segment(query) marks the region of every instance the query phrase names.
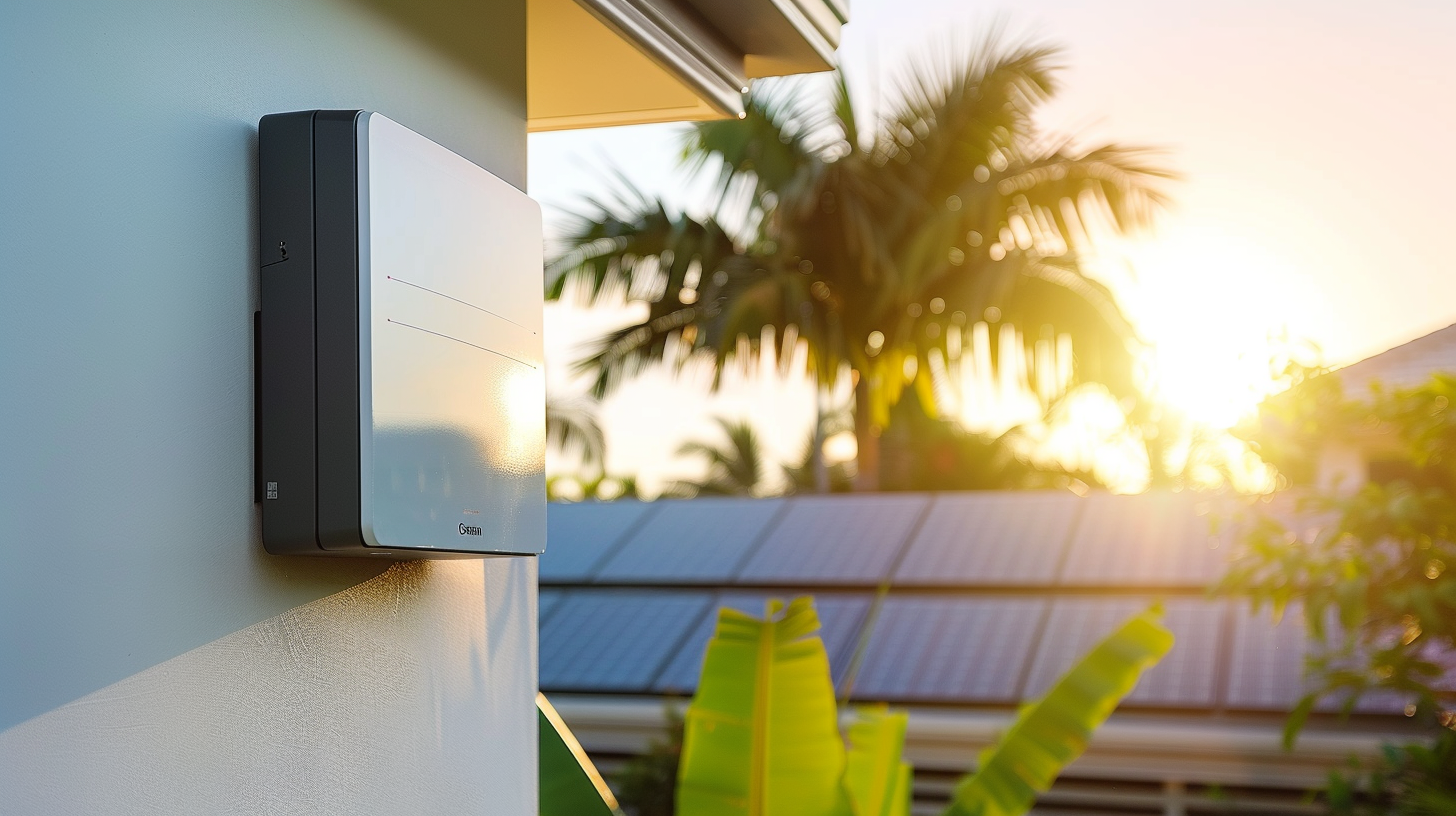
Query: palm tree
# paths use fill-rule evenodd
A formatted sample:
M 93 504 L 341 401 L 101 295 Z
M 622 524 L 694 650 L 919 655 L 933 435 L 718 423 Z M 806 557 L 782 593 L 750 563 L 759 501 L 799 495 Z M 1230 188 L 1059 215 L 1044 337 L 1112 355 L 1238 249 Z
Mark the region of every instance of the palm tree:
M 1119 396 L 1134 394 L 1131 345 L 1137 337 L 1109 290 L 1088 276 L 1078 256 L 1104 231 L 1119 233 L 1145 226 L 1166 201 L 1160 185 L 1171 177 L 1146 150 L 1111 144 L 1085 150 L 1039 131 L 1034 114 L 1058 90 L 1059 50 L 1035 45 L 1007 47 L 994 32 L 967 56 L 944 53 L 914 64 L 889 110 L 865 132 L 843 75 L 836 75 L 829 103 L 808 98 L 804 81 L 762 83 L 749 95 L 743 120 L 700 123 L 689 131 L 684 158 L 693 167 L 717 169 L 719 196 L 712 217 L 690 218 L 630 189 L 582 219 L 568 239 L 571 249 L 550 264 L 548 296 L 557 297 L 577 286 L 591 299 L 622 294 L 649 305 L 645 319 L 604 336 L 581 365 L 593 375 L 599 397 L 648 364 L 705 357 L 720 367 L 734 353 L 772 352 L 785 361 L 796 342 L 807 341 L 811 373 L 824 389 L 848 373 L 855 385 L 861 487 L 873 489 L 878 469 L 878 436 L 907 385 L 913 385 L 926 412 L 935 412 L 936 362 L 949 358 L 973 323 L 999 320 L 1035 334 L 1048 325 L 1074 338 L 1078 380 L 1100 382 Z
M 579 454 L 583 466 L 605 468 L 605 441 L 603 433 L 596 420 L 594 404 L 580 398 L 560 398 L 548 394 L 545 405 L 545 424 L 547 444 L 564 453 L 574 452 Z
M 697 456 L 706 460 L 708 467 L 705 477 L 698 481 L 681 481 L 670 485 L 666 493 L 670 495 L 688 497 L 699 495 L 716 496 L 746 496 L 759 495 L 764 492 L 768 461 L 760 438 L 749 423 L 718 418 L 717 423 L 725 435 L 727 444 L 722 446 L 693 441 L 682 444 L 677 453 L 681 456 Z

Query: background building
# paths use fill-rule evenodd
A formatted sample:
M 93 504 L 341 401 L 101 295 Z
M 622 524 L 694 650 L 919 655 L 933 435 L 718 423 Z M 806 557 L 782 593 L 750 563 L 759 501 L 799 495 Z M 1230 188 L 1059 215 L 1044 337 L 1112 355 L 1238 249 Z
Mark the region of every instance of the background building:
M 1345 398 L 1358 401 L 1368 398 L 1375 386 L 1387 391 L 1414 388 L 1428 383 L 1434 374 L 1456 372 L 1456 324 L 1420 337 L 1324 375 L 1337 379 Z M 1321 488 L 1351 491 L 1371 480 L 1382 482 L 1394 477 L 1406 475 L 1406 468 L 1396 444 L 1387 433 L 1368 431 L 1342 435 L 1330 434 L 1316 452 L 1314 464 L 1314 483 Z

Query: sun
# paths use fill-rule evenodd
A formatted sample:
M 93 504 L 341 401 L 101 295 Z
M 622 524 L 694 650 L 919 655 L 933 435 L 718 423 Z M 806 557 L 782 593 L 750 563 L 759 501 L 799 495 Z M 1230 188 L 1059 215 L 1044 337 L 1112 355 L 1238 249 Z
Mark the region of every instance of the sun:
M 1298 329 L 1318 323 L 1321 301 L 1317 292 L 1301 291 L 1296 282 L 1302 278 L 1292 264 L 1256 244 L 1216 231 L 1176 226 L 1153 237 L 1127 245 L 1125 255 L 1137 277 L 1125 299 L 1129 312 L 1152 347 L 1148 368 L 1151 395 L 1201 427 L 1226 430 L 1255 411 L 1260 401 L 1279 388 L 1269 362 L 1298 338 Z

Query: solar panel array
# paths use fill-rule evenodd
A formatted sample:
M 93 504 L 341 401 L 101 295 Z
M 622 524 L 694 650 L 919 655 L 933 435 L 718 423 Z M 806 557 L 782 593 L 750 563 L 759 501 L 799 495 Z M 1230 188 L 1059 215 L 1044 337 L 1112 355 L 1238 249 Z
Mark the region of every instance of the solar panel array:
M 540 627 L 540 686 L 551 689 L 631 691 L 648 689 L 664 665 L 676 654 L 683 640 L 699 618 L 707 613 L 713 598 L 703 594 L 676 592 L 645 592 L 627 590 L 568 593 Z
M 858 494 L 757 500 L 727 498 L 550 506 L 548 552 L 541 560 L 540 684 L 549 691 L 691 695 L 720 606 L 761 615 L 768 598 L 814 595 L 836 685 L 842 694 L 869 702 L 1004 706 L 1044 693 L 1071 664 L 1130 616 L 1158 601 L 1177 641 L 1171 653 L 1145 676 L 1124 703 L 1127 708 L 1285 712 L 1304 692 L 1303 664 L 1311 642 L 1296 608 L 1278 627 L 1239 604 L 1206 596 L 1203 589 L 1220 574 L 1231 547 L 1211 526 L 1222 510 L 1189 493 L 1088 497 L 1049 492 L 986 492 L 958 494 Z M 1401 709 L 1400 700 L 1372 700 L 1360 710 L 1384 713 Z
M 895 584 L 910 586 L 1049 585 L 1054 579 L 1081 503 L 1067 502 L 1061 494 L 1025 491 L 1016 493 L 989 492 L 939 495 L 894 576 Z
M 1076 531 L 1070 543 L 1061 577 L 1064 584 L 1096 586 L 1206 586 L 1220 575 L 1229 551 L 1223 536 L 1212 534 L 1211 506 L 1191 493 L 1157 493 L 1127 496 L 1100 494 L 1086 499 Z
M 661 502 L 661 507 L 636 530 L 604 564 L 597 576 L 603 582 L 726 582 L 731 578 L 769 525 L 784 508 L 784 500 L 716 499 L 690 502 L 683 501 Z
M 652 504 L 631 501 L 605 503 L 553 504 L 548 507 L 548 549 L 539 559 L 539 578 L 543 584 L 551 582 L 570 582 L 584 579 L 594 573 L 596 568 L 622 537 L 655 508 Z
M 1019 693 L 1021 671 L 1033 646 L 1036 628 L 1045 606 L 1045 601 L 1021 598 L 991 599 L 966 598 L 892 597 L 886 601 L 869 640 L 864 663 L 855 681 L 856 697 L 879 700 L 943 702 L 968 701 L 1014 703 Z
M 791 501 L 787 512 L 736 576 L 741 583 L 796 584 L 877 583 L 888 574 L 915 525 L 930 502 L 928 495 L 872 494 L 845 501 L 843 497 L 815 496 Z

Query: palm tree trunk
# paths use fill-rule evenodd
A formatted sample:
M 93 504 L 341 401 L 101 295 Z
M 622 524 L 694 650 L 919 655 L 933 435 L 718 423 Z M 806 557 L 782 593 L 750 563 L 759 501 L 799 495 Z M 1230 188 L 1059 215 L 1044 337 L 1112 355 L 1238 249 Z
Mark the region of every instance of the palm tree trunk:
M 855 387 L 855 400 L 854 413 L 857 448 L 857 470 L 855 480 L 855 491 L 860 492 L 873 492 L 879 490 L 880 462 L 880 442 L 879 435 L 873 427 L 870 418 L 870 399 L 868 377 L 861 376 Z

